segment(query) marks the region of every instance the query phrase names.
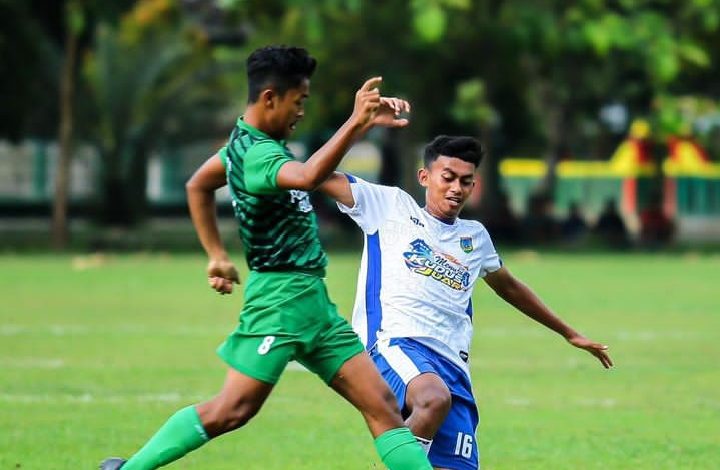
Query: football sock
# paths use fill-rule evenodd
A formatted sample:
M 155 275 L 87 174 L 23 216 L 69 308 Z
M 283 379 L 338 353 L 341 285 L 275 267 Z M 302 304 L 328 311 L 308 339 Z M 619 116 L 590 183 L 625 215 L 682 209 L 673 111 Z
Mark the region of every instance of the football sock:
M 176 460 L 206 443 L 209 439 L 203 427 L 194 405 L 180 410 L 170 417 L 166 422 L 146 444 L 122 466 L 122 470 L 153 470 Z
M 433 440 L 431 439 L 427 439 L 419 436 L 415 436 L 416 439 L 427 455 L 429 453 Z
M 383 462 L 389 470 L 433 470 L 423 449 L 407 427 L 401 427 L 387 431 L 375 439 L 375 447 Z

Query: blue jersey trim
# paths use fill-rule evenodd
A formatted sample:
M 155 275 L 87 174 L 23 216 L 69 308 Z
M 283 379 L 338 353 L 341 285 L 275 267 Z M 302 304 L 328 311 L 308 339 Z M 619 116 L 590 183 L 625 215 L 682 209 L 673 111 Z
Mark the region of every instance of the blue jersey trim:
M 351 183 L 356 183 L 357 181 L 357 179 L 352 175 L 348 173 L 344 173 L 344 174 L 347 178 L 350 184 Z
M 473 316 L 473 311 L 472 300 L 471 298 L 468 302 L 468 304 L 465 312 L 471 319 Z
M 377 342 L 377 333 L 381 326 L 382 316 L 382 308 L 380 302 L 381 278 L 381 251 L 379 241 L 379 231 L 371 235 L 367 235 L 367 265 L 366 294 L 367 338 L 366 349 L 370 348 Z

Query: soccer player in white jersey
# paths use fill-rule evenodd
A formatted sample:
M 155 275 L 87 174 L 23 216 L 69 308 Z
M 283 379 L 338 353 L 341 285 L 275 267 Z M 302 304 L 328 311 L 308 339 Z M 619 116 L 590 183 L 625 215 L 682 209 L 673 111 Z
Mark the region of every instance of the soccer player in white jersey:
M 557 317 L 531 290 L 505 268 L 484 226 L 479 221 L 459 219 L 459 214 L 475 183 L 475 176 L 483 151 L 480 142 L 471 137 L 438 136 L 425 148 L 424 165 L 418 172 L 419 183 L 426 189 L 424 207 L 420 207 L 412 197 L 400 188 L 372 184 L 350 175 L 335 173 L 320 189 L 337 201 L 339 208 L 353 219 L 366 234 L 352 324 L 397 398 L 408 426 L 429 453 L 430 462 L 437 469 L 467 470 L 480 468 L 475 432 L 479 420 L 470 382 L 468 362 L 472 328 L 472 290 L 480 277 L 502 298 L 526 315 L 563 336 L 569 343 L 594 355 L 607 368 L 613 366 L 606 347 L 583 336 Z

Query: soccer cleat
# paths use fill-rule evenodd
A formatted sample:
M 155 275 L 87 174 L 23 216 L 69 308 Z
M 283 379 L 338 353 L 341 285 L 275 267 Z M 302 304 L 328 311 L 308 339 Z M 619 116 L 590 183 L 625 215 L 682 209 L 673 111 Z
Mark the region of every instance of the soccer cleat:
M 127 460 L 120 458 L 116 457 L 112 457 L 104 460 L 100 465 L 99 470 L 117 470 L 121 468 Z

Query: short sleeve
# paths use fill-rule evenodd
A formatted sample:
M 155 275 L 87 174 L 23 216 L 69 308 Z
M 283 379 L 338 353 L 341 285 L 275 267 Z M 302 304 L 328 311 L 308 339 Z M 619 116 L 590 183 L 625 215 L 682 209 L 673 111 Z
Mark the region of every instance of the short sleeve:
M 278 192 L 277 179 L 277 174 L 281 166 L 287 162 L 293 160 L 285 152 L 283 148 L 278 144 L 268 140 L 259 142 L 251 147 L 244 156 L 244 178 L 247 191 L 251 193 L 262 194 L 268 194 Z
M 355 203 L 353 207 L 346 206 L 338 202 L 337 204 L 340 211 L 349 215 L 365 233 L 371 234 L 376 232 L 386 219 L 389 211 L 394 206 L 400 192 L 399 188 L 373 184 L 353 176 L 347 175 Z
M 484 277 L 488 274 L 499 270 L 503 264 L 501 259 L 495 248 L 490 236 L 484 226 L 480 225 L 481 229 L 479 235 L 480 246 L 481 250 L 481 267 L 479 275 L 480 277 Z

